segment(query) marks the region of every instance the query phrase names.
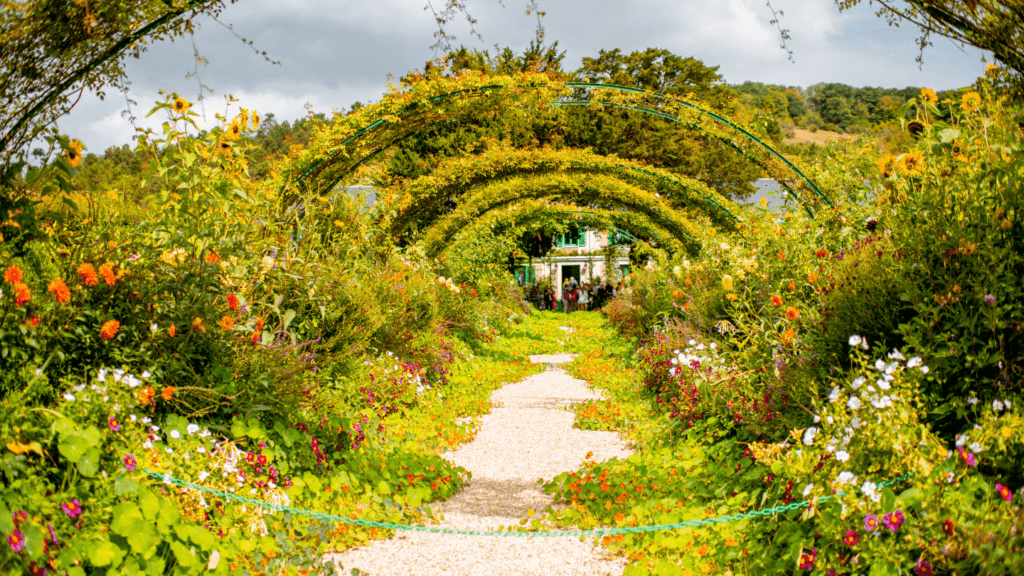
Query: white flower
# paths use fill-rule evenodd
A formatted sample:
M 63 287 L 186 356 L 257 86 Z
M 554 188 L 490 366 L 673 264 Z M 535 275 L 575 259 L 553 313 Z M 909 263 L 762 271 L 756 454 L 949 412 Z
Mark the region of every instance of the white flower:
M 727 251 L 731 249 L 731 247 L 728 243 L 724 243 L 724 242 L 720 244 L 720 248 L 725 251 Z
M 839 450 L 834 455 L 836 460 L 840 462 L 844 462 L 848 460 L 850 456 L 845 450 Z
M 682 273 L 682 268 L 679 266 L 675 266 L 673 270 L 674 274 L 676 277 L 680 277 Z
M 158 324 L 154 322 L 150 326 L 150 330 L 152 333 L 156 333 L 158 330 Z
M 969 397 L 967 401 L 969 404 L 974 405 L 978 404 L 979 400 L 977 397 Z
M 1007 400 L 1004 400 L 1005 407 L 1008 409 L 1010 409 L 1012 405 L 1011 406 L 1011 402 L 1008 398 Z
M 983 447 L 977 442 L 973 442 L 969 447 L 969 449 L 973 452 L 977 453 L 983 451 Z
M 838 385 L 833 387 L 828 396 L 829 402 L 836 402 L 839 397 L 839 391 L 840 389 Z
M 805 497 L 809 495 L 813 489 L 813 483 L 807 485 L 804 489 L 802 494 Z
M 813 422 L 815 423 L 819 423 L 821 419 L 819 415 L 815 414 L 813 417 Z
M 969 439 L 968 435 L 967 434 L 963 434 L 963 435 L 958 434 L 956 437 L 956 446 L 960 447 L 964 445 Z
M 171 485 L 172 483 L 172 478 L 170 474 L 168 473 L 163 476 L 163 482 L 166 484 Z
M 864 377 L 859 377 L 857 378 L 851 382 L 851 388 L 855 390 L 857 389 L 866 382 L 866 378 Z
M 922 364 L 922 357 L 914 356 L 907 361 L 907 368 L 916 368 Z
M 142 378 L 145 379 L 152 377 L 151 371 L 145 370 L 141 375 Z
M 104 367 L 98 371 L 97 376 L 97 380 L 101 382 L 105 382 L 107 375 L 107 371 Z
M 867 481 L 862 485 L 861 490 L 864 494 L 866 496 L 872 499 L 872 501 L 877 502 L 880 500 L 880 494 L 877 494 L 877 485 L 871 481 Z
M 203 431 L 199 433 L 199 437 L 203 438 L 208 437 L 211 435 L 211 434 L 208 429 L 204 429 Z
M 63 398 L 67 401 L 72 402 L 76 399 L 74 395 L 70 393 L 64 393 Z
M 921 366 L 920 371 L 924 374 L 928 374 L 930 370 L 930 369 L 926 364 L 925 366 Z
M 169 434 L 172 438 L 176 439 L 180 439 L 181 435 L 181 433 L 177 430 L 171 430 Z
M 848 471 L 844 471 L 839 474 L 837 478 L 837 482 L 842 484 L 853 483 L 856 481 L 857 477 L 852 472 Z
M 803 435 L 803 444 L 810 446 L 813 442 L 814 437 L 818 431 L 818 429 L 814 427 L 810 427 L 806 429 Z
M 151 449 L 153 448 L 153 444 L 151 441 L 147 440 L 141 445 L 146 449 Z
M 891 386 L 886 380 L 882 379 L 878 379 L 875 384 L 882 390 L 888 390 L 892 387 Z
M 140 421 L 145 424 L 149 424 L 151 421 L 152 420 L 148 417 L 142 417 Z
M 887 368 L 887 364 L 881 359 L 877 359 L 875 363 L 875 367 L 877 371 L 884 372 Z
M 143 382 L 131 374 L 127 374 L 127 383 L 130 388 L 135 388 Z
M 132 422 L 136 422 L 138 420 L 136 415 L 135 414 L 131 414 L 129 417 Z
M 717 347 L 716 343 L 712 342 L 710 345 L 710 348 L 713 350 L 715 350 Z
M 862 404 L 859 398 L 855 397 L 851 397 L 847 403 L 848 408 L 852 410 L 856 410 L 860 408 Z
M 951 483 L 954 481 L 955 477 L 954 473 L 952 471 L 948 471 L 950 472 L 947 472 L 947 483 Z
M 174 452 L 172 448 L 168 447 L 166 447 L 165 450 L 168 454 L 172 454 Z
M 688 341 L 688 345 L 692 346 L 696 345 L 696 341 L 692 339 Z
M 893 352 L 889 353 L 888 356 L 891 359 L 899 360 L 901 361 L 905 360 L 905 358 L 900 352 L 898 349 L 894 349 Z
M 199 453 L 206 453 L 206 450 L 204 446 L 201 445 L 197 447 L 196 450 Z
M 994 411 L 999 412 L 1000 412 L 1004 409 L 1004 405 L 1002 401 L 998 400 L 994 400 L 992 403 L 992 407 Z
M 849 346 L 853 347 L 857 347 L 861 345 L 862 339 L 859 335 L 851 335 L 848 340 Z
M 200 428 L 197 424 L 193 423 L 190 423 L 186 428 L 188 434 L 192 435 L 196 433 L 200 430 Z

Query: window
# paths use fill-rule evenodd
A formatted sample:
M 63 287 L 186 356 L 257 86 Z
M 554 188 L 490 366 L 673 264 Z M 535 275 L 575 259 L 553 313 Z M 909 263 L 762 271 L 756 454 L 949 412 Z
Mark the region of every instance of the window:
M 571 225 L 564 234 L 558 236 L 555 243 L 556 247 L 586 247 L 586 230 L 575 225 Z
M 515 275 L 516 281 L 519 286 L 523 286 L 536 283 L 534 267 L 524 265 L 515 267 Z
M 621 265 L 619 266 L 620 278 L 625 278 L 629 273 L 629 266 L 627 265 Z
M 608 234 L 609 241 L 609 245 L 614 246 L 629 246 L 632 241 L 627 235 L 618 230 L 616 230 Z

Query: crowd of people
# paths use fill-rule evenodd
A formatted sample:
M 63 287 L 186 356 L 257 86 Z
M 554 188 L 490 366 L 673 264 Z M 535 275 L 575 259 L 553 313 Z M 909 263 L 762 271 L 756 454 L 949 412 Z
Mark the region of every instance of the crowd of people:
M 622 287 L 621 283 L 614 287 L 611 283 L 598 281 L 592 284 L 581 284 L 576 278 L 570 277 L 563 280 L 561 291 L 561 301 L 563 305 L 559 309 L 559 299 L 552 284 L 539 285 L 533 284 L 525 289 L 527 299 L 540 309 L 545 310 L 560 310 L 567 313 L 573 311 L 599 310 L 607 301 L 611 300 Z

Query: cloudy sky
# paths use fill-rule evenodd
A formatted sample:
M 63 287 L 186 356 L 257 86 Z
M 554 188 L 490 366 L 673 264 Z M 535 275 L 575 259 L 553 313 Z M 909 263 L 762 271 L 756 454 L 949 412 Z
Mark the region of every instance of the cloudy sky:
M 983 71 L 982 52 L 939 39 L 925 53 L 925 66 L 919 70 L 913 28 L 889 28 L 867 3 L 842 14 L 831 0 L 773 0 L 774 8 L 783 10 L 782 25 L 790 31 L 794 63 L 788 61 L 764 0 L 540 0 L 548 42 L 557 41 L 566 54 L 565 67 L 572 69 L 602 49 L 620 48 L 625 52 L 656 46 L 718 66 L 727 83 L 754 81 L 805 87 L 820 82 L 840 82 L 855 86 L 959 88 L 971 84 Z M 304 116 L 307 103 L 316 113 L 379 100 L 391 75 L 396 78 L 436 57 L 431 47 L 436 26 L 424 0 L 241 0 L 225 9 L 218 22 L 204 17 L 194 38 L 154 45 L 141 59 L 129 61 L 130 97 L 139 103 L 136 126 L 148 125 L 144 117 L 161 89 L 178 92 L 194 101 L 199 89 L 196 79 L 185 76 L 195 68 L 193 43 L 210 64 L 198 67 L 202 81 L 216 92 L 204 102 L 208 122 L 225 109 L 222 95 L 233 94 L 245 107 L 286 120 Z M 450 28 L 458 44 L 487 50 L 496 44 L 522 50 L 535 36 L 536 18 L 525 14 L 525 0 L 466 0 L 483 40 L 476 39 L 462 21 Z M 58 123 L 62 131 L 82 140 L 93 154 L 130 141 L 135 130 L 122 113 L 127 108 L 122 94 L 109 94 L 106 101 L 84 98 L 70 115 Z M 270 65 L 223 26 L 228 25 L 282 65 Z

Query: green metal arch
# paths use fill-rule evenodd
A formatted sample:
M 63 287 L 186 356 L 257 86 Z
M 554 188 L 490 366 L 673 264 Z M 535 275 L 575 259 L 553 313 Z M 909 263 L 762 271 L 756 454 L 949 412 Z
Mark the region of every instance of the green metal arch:
M 481 188 L 469 198 L 462 201 L 456 211 L 437 221 L 421 234 L 428 254 L 434 255 L 442 251 L 441 246 L 470 222 L 480 219 L 483 215 L 513 203 L 557 196 L 571 198 L 576 202 L 585 201 L 621 206 L 643 214 L 659 227 L 667 231 L 685 248 L 692 252 L 699 250 L 701 243 L 698 228 L 684 216 L 663 203 L 651 193 L 609 176 L 595 176 L 585 184 L 577 185 L 573 177 L 556 178 L 531 176 L 502 180 Z
M 608 90 L 644 95 L 693 109 L 722 125 L 736 132 L 765 149 L 803 180 L 819 199 L 831 206 L 831 201 L 824 195 L 813 181 L 796 166 L 768 144 L 762 141 L 745 129 L 725 118 L 700 106 L 679 98 L 663 94 L 625 86 L 579 82 L 571 82 L 564 85 L 569 88 Z M 314 169 L 326 163 L 330 163 L 340 152 L 340 148 L 358 140 L 372 131 L 389 123 L 386 119 L 380 118 L 358 130 L 339 144 L 331 158 L 318 160 L 306 166 L 293 182 L 301 185 Z M 699 126 L 688 123 L 673 115 L 645 108 L 628 106 L 612 103 L 600 103 L 602 104 L 652 115 L 675 121 L 695 130 L 707 133 Z M 490 85 L 468 90 L 457 91 L 432 97 L 427 101 L 432 103 L 468 93 L 481 94 L 491 91 L 505 89 L 500 85 Z M 802 204 L 813 215 L 811 208 L 784 180 L 782 183 L 794 198 Z M 369 157 L 365 156 L 357 160 L 352 167 L 333 180 L 331 187 Z M 591 102 L 578 100 L 548 103 L 557 106 L 591 104 Z M 410 133 L 371 152 L 370 156 L 375 155 L 414 133 Z M 525 89 L 546 87 L 551 85 L 538 83 L 520 86 Z M 411 113 L 422 106 L 418 103 L 410 104 L 404 112 Z M 740 151 L 738 145 L 722 138 L 715 139 Z M 441 123 L 437 122 L 420 130 L 424 130 Z M 755 159 L 744 154 L 750 161 Z M 758 162 L 762 168 L 767 168 Z

